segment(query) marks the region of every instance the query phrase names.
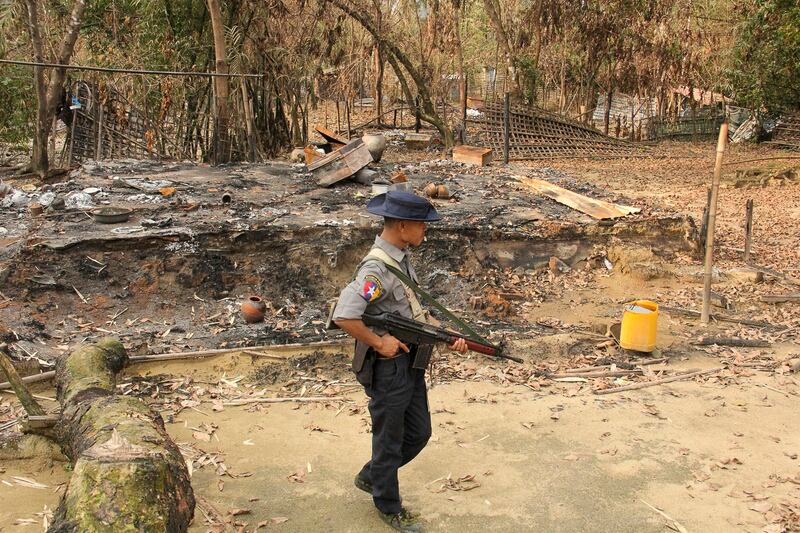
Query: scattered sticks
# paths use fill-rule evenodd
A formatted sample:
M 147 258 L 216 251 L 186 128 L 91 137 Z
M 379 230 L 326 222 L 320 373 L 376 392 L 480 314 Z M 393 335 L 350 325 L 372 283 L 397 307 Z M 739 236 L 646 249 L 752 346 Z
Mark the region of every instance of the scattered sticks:
M 656 512 L 672 524 L 667 526 L 680 533 L 688 533 L 688 530 L 684 526 L 668 515 L 654 506 L 645 501 L 640 499 L 640 501 Z
M 768 329 L 776 329 L 776 326 L 767 322 L 744 319 L 718 314 L 711 314 L 709 315 L 712 320 L 735 323 L 756 327 Z M 666 306 L 661 306 L 658 308 L 662 311 L 670 313 L 679 314 L 690 317 L 700 317 L 701 313 L 695 310 Z
M 722 367 L 708 370 L 694 370 L 650 381 L 633 384 L 619 387 L 593 391 L 594 394 L 601 395 L 640 389 L 672 382 L 690 379 L 699 376 L 703 376 L 717 373 L 725 369 Z
M 545 376 L 550 379 L 558 379 L 578 377 L 581 378 L 593 378 L 618 377 L 643 374 L 643 370 L 639 369 L 633 370 L 598 371 L 582 372 L 570 372 L 549 374 Z

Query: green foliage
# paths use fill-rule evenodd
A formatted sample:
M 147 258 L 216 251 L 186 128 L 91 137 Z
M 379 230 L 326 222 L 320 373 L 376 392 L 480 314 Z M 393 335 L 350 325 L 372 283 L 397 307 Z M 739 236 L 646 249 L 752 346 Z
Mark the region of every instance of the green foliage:
M 800 4 L 795 0 L 757 0 L 752 10 L 741 25 L 734 50 L 732 66 L 727 75 L 740 105 L 775 113 L 800 110 Z
M 34 93 L 30 68 L 6 65 L 0 65 L 0 98 L 3 108 L 0 112 L 0 142 L 7 143 L 20 143 L 25 142 L 29 139 L 31 126 L 34 122 L 36 110 L 36 100 L 29 96 Z

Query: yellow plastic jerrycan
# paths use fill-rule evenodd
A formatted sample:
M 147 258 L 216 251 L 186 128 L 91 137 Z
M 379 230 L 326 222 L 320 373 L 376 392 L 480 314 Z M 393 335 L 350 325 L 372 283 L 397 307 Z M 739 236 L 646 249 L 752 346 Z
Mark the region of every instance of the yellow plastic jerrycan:
M 624 304 L 620 335 L 620 346 L 625 349 L 643 352 L 652 352 L 655 348 L 656 343 L 657 321 L 659 312 L 657 303 L 647 300 L 638 300 Z

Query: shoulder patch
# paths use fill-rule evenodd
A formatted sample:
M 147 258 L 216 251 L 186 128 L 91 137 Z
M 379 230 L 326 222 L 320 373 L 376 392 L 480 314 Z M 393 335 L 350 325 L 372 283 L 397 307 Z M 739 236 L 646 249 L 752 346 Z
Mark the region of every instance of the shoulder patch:
M 362 298 L 369 303 L 377 299 L 380 295 L 383 289 L 381 282 L 375 275 L 369 275 L 365 276 L 361 294 Z

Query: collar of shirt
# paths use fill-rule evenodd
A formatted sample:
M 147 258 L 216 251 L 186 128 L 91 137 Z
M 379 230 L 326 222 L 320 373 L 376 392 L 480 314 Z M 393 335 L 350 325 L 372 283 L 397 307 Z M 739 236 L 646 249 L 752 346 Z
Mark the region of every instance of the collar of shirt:
M 399 264 L 402 264 L 404 259 L 407 254 L 405 251 L 400 249 L 394 245 L 383 239 L 378 235 L 375 240 L 375 246 L 376 246 L 384 251 L 393 259 Z

